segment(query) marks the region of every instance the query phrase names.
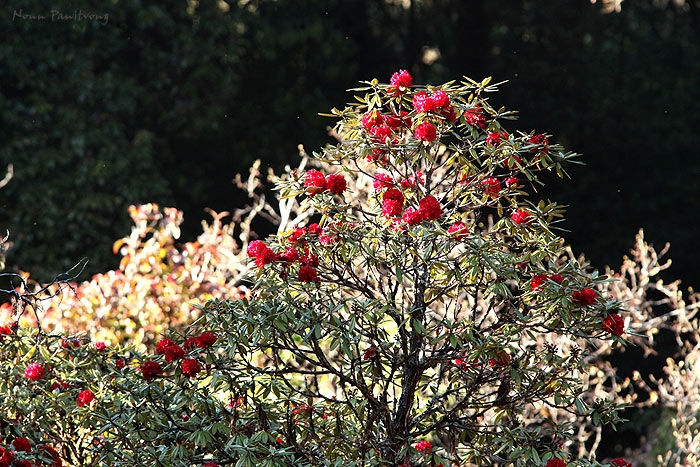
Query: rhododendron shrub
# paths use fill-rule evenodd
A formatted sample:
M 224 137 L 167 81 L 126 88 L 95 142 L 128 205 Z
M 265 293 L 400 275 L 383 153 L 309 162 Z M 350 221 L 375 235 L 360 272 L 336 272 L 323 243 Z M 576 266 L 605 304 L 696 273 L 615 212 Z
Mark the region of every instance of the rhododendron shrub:
M 247 251 L 256 270 L 250 298 L 208 302 L 202 317 L 189 330 L 215 333 L 217 340 L 205 351 L 186 344 L 191 335 L 169 336 L 140 367 L 141 384 L 129 378 L 119 389 L 136 407 L 140 394 L 153 417 L 140 421 L 144 438 L 122 434 L 129 415 L 105 429 L 113 452 L 136 453 L 156 444 L 178 459 L 244 465 L 542 465 L 555 458 L 569 465 L 597 465 L 593 459 L 579 456 L 574 426 L 614 423 L 617 419 L 615 394 L 591 402 L 582 375 L 588 373 L 587 353 L 591 341 L 622 343 L 615 316 L 625 315 L 618 302 L 604 294 L 609 280 L 567 255 L 554 226 L 563 211 L 551 201 L 529 201 L 542 170 L 565 175 L 564 165 L 577 157 L 544 137 L 510 128 L 513 113 L 491 107 L 487 95 L 497 89 L 487 81 L 452 83 L 437 87 L 419 87 L 403 77 L 400 84 L 366 83 L 355 103 L 334 112 L 340 143 L 314 155 L 322 164 L 277 180 L 281 199 L 296 201 L 304 223 L 283 225 L 278 235 L 249 244 Z M 193 353 L 168 361 L 168 349 L 176 345 Z M 353 193 L 370 185 L 375 188 L 357 197 Z M 495 131 L 501 138 L 486 140 Z M 518 177 L 518 184 L 504 182 Z

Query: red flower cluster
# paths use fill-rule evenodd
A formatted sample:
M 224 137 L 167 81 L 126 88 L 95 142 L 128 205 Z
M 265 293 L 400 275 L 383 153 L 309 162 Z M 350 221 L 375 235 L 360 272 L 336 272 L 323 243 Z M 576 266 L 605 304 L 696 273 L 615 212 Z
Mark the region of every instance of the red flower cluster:
M 0 467 L 9 467 L 14 459 L 14 454 L 12 450 L 10 450 L 0 447 Z
M 579 291 L 572 292 L 572 300 L 577 304 L 581 306 L 585 306 L 592 305 L 595 303 L 597 296 L 597 292 L 590 288 L 584 288 Z
M 31 451 L 31 445 L 28 439 L 24 437 L 18 437 L 14 439 L 12 443 L 13 447 L 16 452 L 27 452 Z
M 468 229 L 467 225 L 460 221 L 461 222 L 457 222 L 448 228 L 448 233 L 456 239 L 461 240 L 468 236 Z
M 512 213 L 511 218 L 514 223 L 519 225 L 523 224 L 527 224 L 533 220 L 533 215 L 528 211 L 521 209 L 519 209 Z
M 413 84 L 412 77 L 407 70 L 402 69 L 396 72 L 391 76 L 390 83 L 391 87 L 389 93 L 392 95 L 399 95 L 407 91 Z
M 77 403 L 78 407 L 82 407 L 86 405 L 89 405 L 94 399 L 95 401 L 95 396 L 93 392 L 91 390 L 87 389 L 78 394 Z
M 278 255 L 261 240 L 255 240 L 250 242 L 247 249 L 248 256 L 254 258 L 256 266 L 260 268 L 279 259 Z
M 490 177 L 482 180 L 481 184 L 485 191 L 487 195 L 495 197 L 499 194 L 501 190 L 501 186 L 500 181 L 494 177 Z
M 150 381 L 163 373 L 163 370 L 159 363 L 155 361 L 145 361 L 141 366 L 142 375 L 146 381 Z
M 41 364 L 34 362 L 28 365 L 25 369 L 24 374 L 25 377 L 31 380 L 36 381 L 44 377 L 44 369 Z
M 419 209 L 422 213 L 425 220 L 436 220 L 440 218 L 442 214 L 442 209 L 439 203 L 436 198 L 432 196 L 428 196 L 420 200 L 419 205 Z
M 545 284 L 548 279 L 559 284 L 563 283 L 564 277 L 559 273 L 551 275 L 543 274 L 537 274 L 533 275 L 530 281 L 531 289 L 534 290 L 541 290 L 543 285 Z
M 317 170 L 312 169 L 307 171 L 304 180 L 304 187 L 305 185 L 307 195 L 312 196 L 328 191 L 334 194 L 342 194 L 348 185 L 344 177 L 340 174 L 329 174 L 327 177 Z
M 391 176 L 387 174 L 383 173 L 378 173 L 374 176 L 373 187 L 375 191 L 380 191 L 386 188 L 394 187 L 394 182 Z
M 414 134 L 415 138 L 423 141 L 426 143 L 432 143 L 437 137 L 437 132 L 435 127 L 432 123 L 428 122 L 422 122 L 415 127 Z
M 616 313 L 612 313 L 605 317 L 601 325 L 601 327 L 604 331 L 616 336 L 622 336 L 624 333 L 624 319 L 620 315 Z
M 401 187 L 405 189 L 416 188 L 419 184 L 423 185 L 425 182 L 424 174 L 420 171 L 416 171 L 415 175 L 413 175 L 407 178 L 403 178 L 400 183 Z
M 500 351 L 497 355 L 489 360 L 489 365 L 493 367 L 498 366 L 507 366 L 510 361 L 510 355 L 505 351 Z
M 549 149 L 549 145 L 548 138 L 543 134 L 538 134 L 531 136 L 528 140 L 528 142 L 538 147 L 531 149 L 531 152 L 548 153 Z
M 611 461 L 610 467 L 633 467 L 631 463 L 627 461 L 623 458 L 616 458 Z
M 433 447 L 431 443 L 429 441 L 425 440 L 421 440 L 415 444 L 415 449 L 420 452 L 424 454 L 430 454 L 432 451 Z
M 188 377 L 193 377 L 201 371 L 201 367 L 199 363 L 196 359 L 186 359 L 182 362 L 180 367 L 182 374 Z
M 485 129 L 487 125 L 486 119 L 484 115 L 483 110 L 480 106 L 476 105 L 465 112 L 465 118 L 468 124 L 475 128 Z
M 552 458 L 546 463 L 545 467 L 567 467 L 567 465 L 563 460 L 556 458 Z
M 381 209 L 383 215 L 388 218 L 400 215 L 403 209 L 405 199 L 402 192 L 396 188 L 390 188 L 383 194 Z
M 485 141 L 487 145 L 493 146 L 497 146 L 501 141 L 503 138 L 507 138 L 508 136 L 507 132 L 503 131 L 499 132 L 489 132 L 487 136 Z

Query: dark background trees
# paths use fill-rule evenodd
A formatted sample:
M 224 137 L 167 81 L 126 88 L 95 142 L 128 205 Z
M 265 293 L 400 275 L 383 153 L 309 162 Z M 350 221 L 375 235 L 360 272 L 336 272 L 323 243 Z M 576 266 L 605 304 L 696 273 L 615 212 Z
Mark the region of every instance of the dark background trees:
M 385 82 L 398 68 L 410 69 L 417 81 L 439 83 L 464 76 L 508 80 L 497 102 L 521 112 L 521 125 L 553 134 L 553 139 L 582 154 L 588 166 L 571 170 L 575 184 L 551 183 L 543 194 L 569 206 L 566 238 L 597 265 L 615 264 L 631 245 L 637 228 L 644 227 L 651 242 L 672 242 L 673 275 L 697 286 L 694 215 L 699 205 L 700 29 L 697 1 L 625 1 L 618 12 L 612 2 L 441 0 L 274 0 L 174 2 L 74 2 L 59 11 L 66 16 L 78 11 L 110 18 L 54 20 L 44 1 L 7 1 L 0 15 L 0 163 L 14 165 L 15 177 L 2 191 L 0 225 L 10 230 L 14 244 L 7 261 L 44 279 L 70 266 L 83 256 L 90 259 L 88 274 L 117 266 L 110 244 L 128 231 L 127 205 L 152 201 L 176 206 L 186 212 L 185 237 L 195 236 L 206 207 L 227 211 L 242 203 L 230 180 L 258 158 L 274 168 L 296 160 L 299 142 L 312 151 L 329 141 L 324 127 L 331 122 L 317 115 L 347 101 L 346 89 L 374 76 Z

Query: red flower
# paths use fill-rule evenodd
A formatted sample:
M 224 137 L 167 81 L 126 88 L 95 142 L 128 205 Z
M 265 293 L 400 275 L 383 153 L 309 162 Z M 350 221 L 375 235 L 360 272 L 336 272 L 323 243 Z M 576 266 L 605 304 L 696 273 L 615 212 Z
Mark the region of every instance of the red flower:
M 411 226 L 416 225 L 422 222 L 424 218 L 423 217 L 423 213 L 419 210 L 415 210 L 409 207 L 405 211 L 402 217 L 403 222 Z
M 411 176 L 408 178 L 403 178 L 400 183 L 401 187 L 405 189 L 413 188 L 420 184 L 424 184 L 424 174 L 420 171 L 416 171 L 416 174 Z
M 424 454 L 430 454 L 432 451 L 433 447 L 431 443 L 429 441 L 425 440 L 421 440 L 415 444 L 415 449 L 420 452 Z
M 414 95 L 413 100 L 413 107 L 416 112 L 422 113 L 426 113 L 435 110 L 437 106 L 434 100 L 424 91 L 420 91 Z
M 436 139 L 437 135 L 435 126 L 431 123 L 427 122 L 424 122 L 417 125 L 414 131 L 415 138 L 429 143 L 433 142 Z
M 299 282 L 318 282 L 319 280 L 318 274 L 315 268 L 307 265 L 303 265 L 299 268 L 298 277 Z
M 369 130 L 374 127 L 382 124 L 384 120 L 380 112 L 376 110 L 372 110 L 374 111 L 369 111 L 364 114 L 361 119 L 362 125 L 365 129 Z
M 143 377 L 148 381 L 150 381 L 163 373 L 163 371 L 159 363 L 155 361 L 146 361 L 141 365 L 141 369 Z
M 44 377 L 44 370 L 41 364 L 34 362 L 25 367 L 24 376 L 31 380 L 36 381 Z
M 548 279 L 548 278 L 547 274 L 537 274 L 532 277 L 530 281 L 531 289 L 534 290 L 541 290 L 543 285 L 544 284 L 545 284 Z
M 604 331 L 616 336 L 622 336 L 624 333 L 624 319 L 620 315 L 616 313 L 612 313 L 605 317 L 601 325 L 601 327 Z
M 28 460 L 24 459 L 26 460 L 15 460 L 13 464 L 11 465 L 14 467 L 33 467 L 32 463 Z
M 519 209 L 512 213 L 511 218 L 514 223 L 519 225 L 528 223 L 533 220 L 533 215 L 529 212 L 525 210 Z
M 97 341 L 99 342 L 95 342 L 94 346 L 97 351 L 102 352 L 106 350 L 106 343 L 102 341 Z
M 165 339 L 161 339 L 157 344 L 156 354 L 164 354 L 166 349 L 170 346 L 174 345 L 174 343 L 171 339 L 163 338 Z
M 119 370 L 123 369 L 126 365 L 125 359 L 119 358 L 115 361 L 115 368 Z
M 427 220 L 435 220 L 440 218 L 442 214 L 441 206 L 440 205 L 436 198 L 432 196 L 428 196 L 428 197 L 421 199 L 419 203 L 419 209 L 423 216 Z
M 413 84 L 412 78 L 408 71 L 401 69 L 393 74 L 390 80 L 390 84 L 392 87 L 390 90 L 390 94 L 394 95 L 398 95 L 403 93 L 407 91 Z
M 12 462 L 14 459 L 14 454 L 12 450 L 7 449 L 0 447 L 0 467 L 9 467 Z
M 307 170 L 304 181 L 304 185 L 306 188 L 306 193 L 310 196 L 324 192 L 327 188 L 327 184 L 325 176 L 321 172 L 317 170 L 312 169 L 308 171 Z
M 448 95 L 442 90 L 437 90 L 432 94 L 431 98 L 436 108 L 444 108 L 450 104 L 450 99 Z
M 501 189 L 501 185 L 499 180 L 494 177 L 490 177 L 482 180 L 481 184 L 485 190 L 486 194 L 494 197 L 498 195 Z
M 616 458 L 611 461 L 610 467 L 633 467 L 631 463 L 627 462 L 624 458 Z
M 369 360 L 377 354 L 377 349 L 375 345 L 372 345 L 363 353 L 362 360 L 366 361 Z
M 184 359 L 181 364 L 181 370 L 182 374 L 188 377 L 194 377 L 197 373 L 201 371 L 201 367 L 197 360 L 193 359 Z
M 7 325 L 1 326 L 0 327 L 0 337 L 3 335 L 11 335 L 12 333 L 12 325 L 8 324 Z
M 547 462 L 545 467 L 567 467 L 567 465 L 563 460 L 556 458 L 552 458 Z
M 166 362 L 170 363 L 176 360 L 182 359 L 184 357 L 185 353 L 184 349 L 177 344 L 173 344 L 165 348 L 165 358 Z
M 390 188 L 383 194 L 382 205 L 382 214 L 387 218 L 395 216 L 400 215 L 403 209 L 404 201 L 404 197 L 401 191 L 395 188 Z
M 481 107 L 477 105 L 474 107 L 467 110 L 465 114 L 465 118 L 468 124 L 474 127 L 482 129 L 487 128 L 486 119 L 484 115 Z
M 489 132 L 486 138 L 486 144 L 493 146 L 495 146 L 499 144 L 501 140 L 501 134 L 498 132 Z
M 371 136 L 378 142 L 382 144 L 388 144 L 387 141 L 391 136 L 393 132 L 391 128 L 388 125 L 384 124 L 382 125 L 374 126 L 369 131 Z
M 548 145 L 548 138 L 543 134 L 538 134 L 531 136 L 528 140 L 528 142 L 539 147 L 531 149 L 531 152 L 535 152 L 548 153 L 549 150 Z
M 211 461 L 203 464 L 202 467 L 220 467 L 215 462 L 211 462 Z
M 509 188 L 517 187 L 518 183 L 518 179 L 515 177 L 507 177 L 505 181 L 506 186 Z
M 259 240 L 254 240 L 248 244 L 247 251 L 248 256 L 254 258 L 260 256 L 268 246 L 263 241 Z
M 77 405 L 80 407 L 84 407 L 82 406 L 89 405 L 94 399 L 95 401 L 95 396 L 93 392 L 91 390 L 87 389 L 86 389 L 79 394 L 77 400 Z
M 594 304 L 596 300 L 597 296 L 597 292 L 590 288 L 584 288 L 579 291 L 572 292 L 572 300 L 577 304 L 582 306 L 586 306 Z
M 374 176 L 374 181 L 371 186 L 374 186 L 374 191 L 380 191 L 385 188 L 389 188 L 394 186 L 394 179 L 390 175 L 383 173 L 379 173 Z
M 313 223 L 308 226 L 308 234 L 311 235 L 320 235 L 322 231 L 322 230 L 321 226 L 317 223 Z
M 14 439 L 12 443 L 13 447 L 16 452 L 27 452 L 31 451 L 31 445 L 28 439 L 24 437 L 18 437 Z
M 564 278 L 565 277 L 558 273 L 557 273 L 550 276 L 549 275 L 549 279 L 558 284 L 562 284 Z
M 456 239 L 460 240 L 468 236 L 468 227 L 462 222 L 457 222 L 448 228 L 448 233 Z
M 47 451 L 51 456 L 53 460 L 51 467 L 62 467 L 62 460 L 61 460 L 58 452 L 52 447 L 48 445 L 38 447 L 39 451 Z
M 318 257 L 308 252 L 308 250 L 307 250 L 305 255 L 299 260 L 302 265 L 309 266 L 313 268 L 314 268 L 318 267 L 319 263 L 319 261 Z
M 285 261 L 291 263 L 298 261 L 299 261 L 300 257 L 299 252 L 296 248 L 287 248 L 283 254 L 282 252 L 281 258 Z
M 345 190 L 347 186 L 347 183 L 344 177 L 340 174 L 329 174 L 326 178 L 326 184 L 329 191 L 334 194 L 342 194 Z
M 203 333 L 198 337 L 196 341 L 197 347 L 202 348 L 209 348 L 216 342 L 217 338 L 215 334 L 207 331 Z
M 506 366 L 509 364 L 510 360 L 510 355 L 505 351 L 500 351 L 495 357 L 490 359 L 489 361 L 489 365 L 493 367 L 494 366 Z

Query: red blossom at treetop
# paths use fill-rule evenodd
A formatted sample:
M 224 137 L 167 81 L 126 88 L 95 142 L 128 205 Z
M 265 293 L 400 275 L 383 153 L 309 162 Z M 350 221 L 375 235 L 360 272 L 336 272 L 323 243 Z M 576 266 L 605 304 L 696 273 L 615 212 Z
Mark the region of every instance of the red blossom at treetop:
M 436 220 L 440 218 L 442 214 L 442 209 L 437 199 L 433 196 L 428 196 L 420 200 L 419 205 L 419 209 L 426 221 L 427 220 Z
M 612 313 L 605 317 L 601 325 L 602 330 L 611 334 L 619 337 L 624 334 L 624 319 L 620 315 L 616 313 Z
M 420 91 L 414 95 L 413 100 L 413 107 L 416 112 L 421 113 L 426 113 L 432 111 L 434 111 L 437 107 L 435 102 L 428 93 L 424 91 Z
M 413 84 L 412 76 L 410 74 L 407 70 L 401 69 L 393 74 L 390 79 L 390 94 L 394 95 L 398 95 L 403 93 L 407 91 Z
M 38 362 L 33 362 L 28 365 L 25 369 L 24 374 L 25 377 L 31 380 L 36 381 L 44 377 L 44 369 L 41 364 L 37 363 Z
M 572 294 L 572 300 L 577 304 L 583 306 L 593 305 L 595 303 L 597 296 L 597 292 L 590 288 L 584 288 L 579 291 L 574 291 Z
M 89 405 L 94 399 L 95 401 L 95 396 L 93 392 L 91 390 L 87 389 L 78 394 L 77 403 L 78 407 L 82 407 L 86 405 Z

